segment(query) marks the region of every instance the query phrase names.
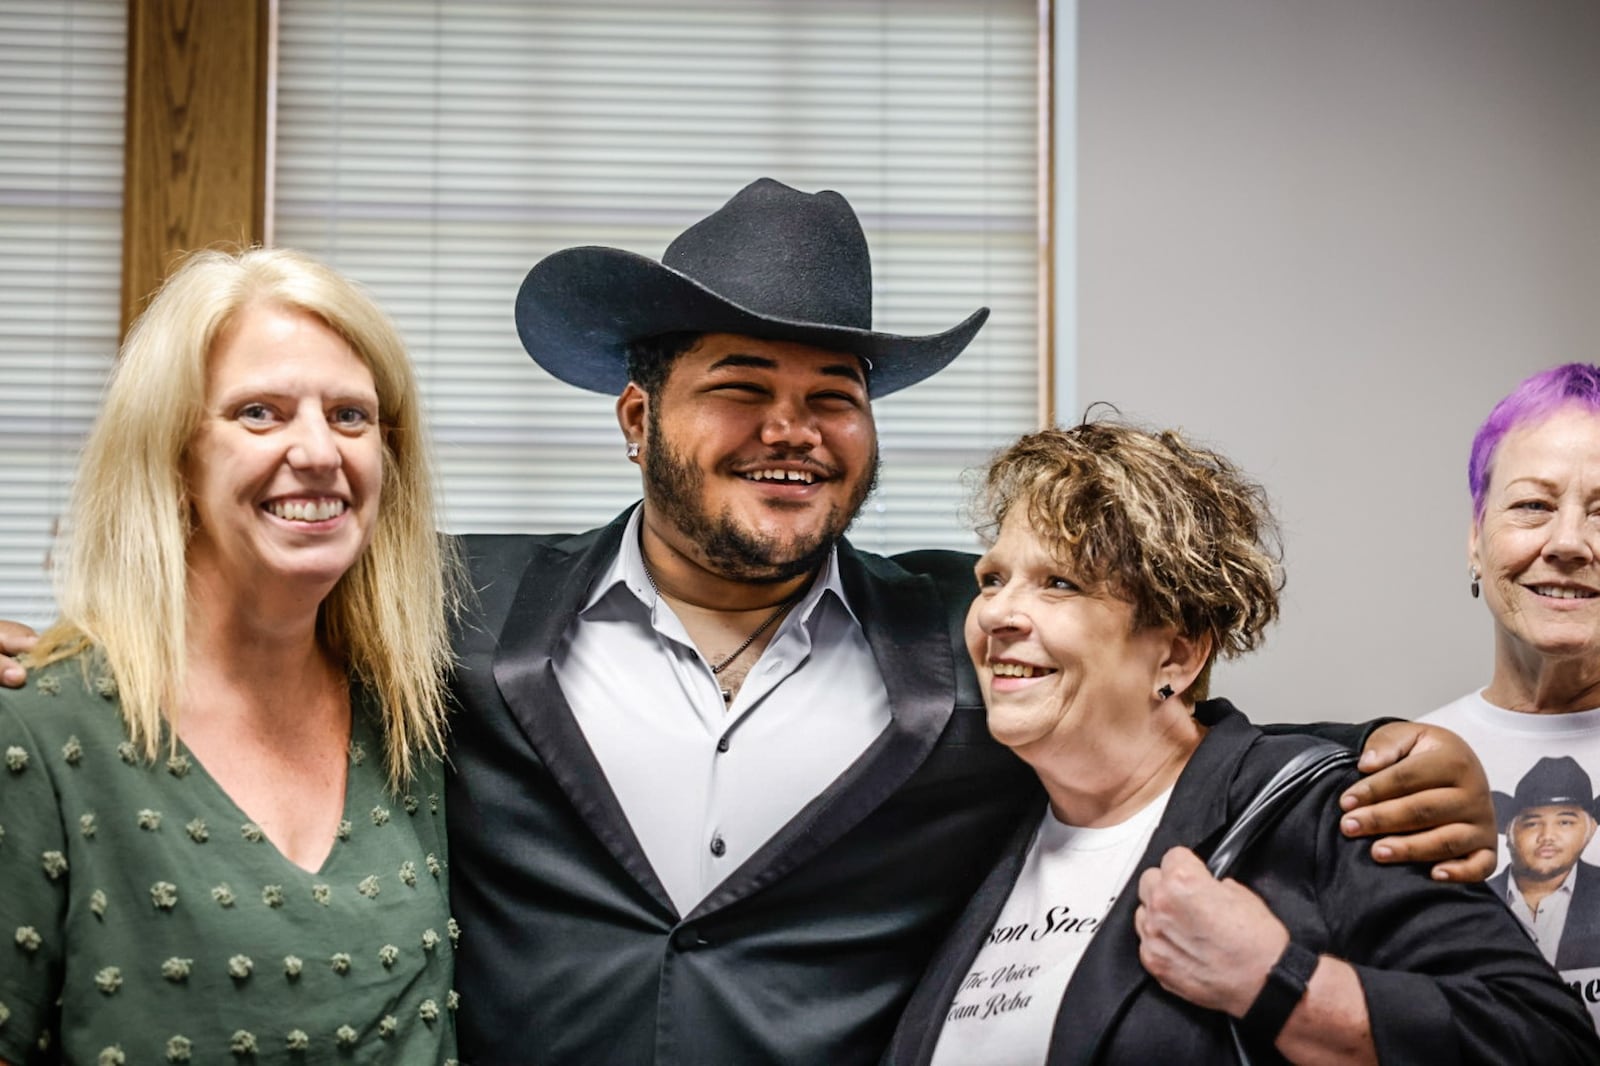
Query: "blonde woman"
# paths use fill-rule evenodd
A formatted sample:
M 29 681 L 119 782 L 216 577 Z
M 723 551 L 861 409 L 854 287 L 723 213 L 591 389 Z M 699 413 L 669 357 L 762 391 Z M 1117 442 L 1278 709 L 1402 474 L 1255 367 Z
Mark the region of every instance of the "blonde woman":
M 30 1063 L 43 1047 L 68 1062 L 305 1061 L 342 1052 L 384 1061 L 443 1062 L 454 1056 L 452 923 L 448 914 L 440 763 L 453 565 L 435 532 L 429 462 L 413 370 L 394 326 L 365 294 L 327 267 L 289 250 L 199 253 L 166 282 L 127 339 L 77 473 L 59 621 L 38 639 L 24 689 L 0 693 L 0 927 L 9 943 L 0 955 L 0 1061 Z

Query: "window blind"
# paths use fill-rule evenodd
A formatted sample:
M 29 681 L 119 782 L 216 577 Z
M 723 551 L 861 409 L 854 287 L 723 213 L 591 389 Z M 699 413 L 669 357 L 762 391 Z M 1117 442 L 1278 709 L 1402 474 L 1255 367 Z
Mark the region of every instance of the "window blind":
M 523 354 L 512 323 L 512 301 L 525 272 L 543 255 L 574 244 L 607 244 L 658 258 L 672 238 L 759 175 L 809 190 L 837 188 L 860 214 L 873 253 L 875 328 L 914 335 L 947 329 L 982 304 L 994 314 L 968 352 L 935 378 L 876 403 L 884 475 L 850 537 L 872 551 L 975 544 L 962 515 L 962 474 L 1006 440 L 1037 425 L 1038 398 L 1038 13 L 1036 0 L 587 0 L 581 3 L 441 0 L 280 0 L 273 242 L 318 254 L 366 285 L 398 321 L 419 365 L 440 460 L 447 528 L 458 531 L 578 530 L 603 522 L 640 494 L 636 467 L 626 461 L 610 398 L 583 393 L 544 374 Z
M 126 20 L 125 0 L 0 0 L 0 450 L 6 472 L 0 479 L 0 605 L 4 616 L 42 625 L 55 617 L 48 562 L 82 439 L 92 421 L 118 343 Z

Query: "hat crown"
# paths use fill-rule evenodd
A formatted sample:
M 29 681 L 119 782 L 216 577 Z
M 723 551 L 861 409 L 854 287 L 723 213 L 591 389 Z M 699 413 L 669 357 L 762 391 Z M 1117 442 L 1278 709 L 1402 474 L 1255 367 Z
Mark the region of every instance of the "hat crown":
M 1553 806 L 1576 806 L 1594 816 L 1600 804 L 1592 792 L 1591 778 L 1578 762 L 1570 756 L 1553 757 L 1545 756 L 1536 761 L 1519 781 L 1512 795 L 1496 791 L 1492 796 L 1498 823 L 1504 828 L 1522 812 L 1536 807 Z
M 544 257 L 527 273 L 516 299 L 516 323 L 524 347 L 537 363 L 556 378 L 582 388 L 615 396 L 628 385 L 628 345 L 642 338 L 680 332 L 739 334 L 856 355 L 868 363 L 868 394 L 873 400 L 921 381 L 947 365 L 966 348 L 989 315 L 982 307 L 948 330 L 919 337 L 872 330 L 872 272 L 866 238 L 850 204 L 837 192 L 805 193 L 766 177 L 745 187 L 711 215 L 688 228 L 670 244 L 660 261 L 620 249 L 592 245 L 565 249 Z
M 1591 779 L 1576 760 L 1569 756 L 1553 757 L 1545 756 L 1536 762 L 1517 784 L 1515 799 L 1521 808 L 1562 803 L 1572 803 L 1588 807 L 1592 799 Z
M 833 190 L 807 194 L 765 177 L 741 190 L 720 209 L 683 232 L 667 248 L 660 262 L 724 299 L 757 314 L 776 319 L 870 330 L 872 319 L 871 257 L 861 225 L 847 201 Z

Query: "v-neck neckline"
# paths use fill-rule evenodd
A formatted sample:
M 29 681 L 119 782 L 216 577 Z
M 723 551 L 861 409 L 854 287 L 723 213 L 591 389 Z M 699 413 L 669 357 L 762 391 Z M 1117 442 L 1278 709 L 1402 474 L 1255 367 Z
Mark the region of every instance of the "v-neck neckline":
M 238 818 L 241 832 L 253 825 L 260 834 L 260 842 L 269 847 L 279 862 L 308 880 L 324 878 L 339 852 L 341 844 L 347 841 L 354 822 L 356 767 L 361 759 L 373 756 L 364 742 L 371 740 L 364 703 L 359 689 L 352 685 L 350 695 L 351 729 L 345 754 L 344 785 L 340 817 L 320 864 L 314 869 L 309 869 L 286 856 L 277 843 L 213 776 L 202 761 L 181 738 L 177 738 L 178 751 L 189 763 L 188 773 L 197 775 L 214 794 L 215 798 Z

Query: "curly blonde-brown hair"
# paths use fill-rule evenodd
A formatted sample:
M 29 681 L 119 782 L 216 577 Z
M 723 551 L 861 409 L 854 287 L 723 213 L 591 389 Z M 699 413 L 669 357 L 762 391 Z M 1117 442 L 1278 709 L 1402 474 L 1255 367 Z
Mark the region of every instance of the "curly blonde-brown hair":
M 1184 697 L 1191 701 L 1206 697 L 1211 667 L 1217 656 L 1233 657 L 1260 646 L 1265 628 L 1277 618 L 1282 579 L 1277 525 L 1264 490 L 1224 456 L 1189 442 L 1175 430 L 1149 431 L 1114 421 L 1095 421 L 1026 435 L 997 456 L 987 470 L 975 504 L 981 534 L 992 540 L 1009 513 L 1021 508 L 1034 532 L 1084 590 L 1114 596 L 1131 603 L 1136 628 L 1172 626 L 1187 637 L 1211 636 L 1211 658 Z

